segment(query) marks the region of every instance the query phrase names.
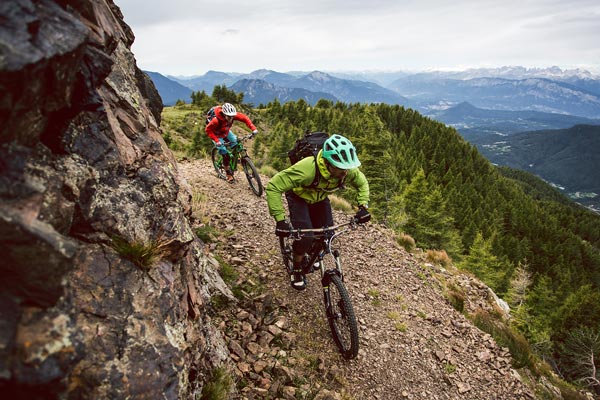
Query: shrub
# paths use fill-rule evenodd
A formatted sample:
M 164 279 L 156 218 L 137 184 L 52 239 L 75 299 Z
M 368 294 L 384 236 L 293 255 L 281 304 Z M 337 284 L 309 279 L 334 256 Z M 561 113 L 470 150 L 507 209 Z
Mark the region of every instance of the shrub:
M 405 233 L 400 233 L 396 238 L 397 243 L 401 246 L 407 251 L 410 252 L 416 248 L 416 243 L 414 239 L 409 235 Z
M 431 262 L 434 263 L 439 264 L 445 267 L 447 267 L 452 263 L 451 259 L 448 255 L 445 250 L 428 250 L 426 254 L 426 259 Z

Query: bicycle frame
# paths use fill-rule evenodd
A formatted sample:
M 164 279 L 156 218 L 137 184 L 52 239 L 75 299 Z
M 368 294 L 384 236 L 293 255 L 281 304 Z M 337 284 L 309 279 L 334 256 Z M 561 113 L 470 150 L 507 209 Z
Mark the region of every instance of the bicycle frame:
M 230 142 L 223 143 L 229 155 L 229 169 L 232 174 L 238 170 L 238 164 L 241 164 L 250 187 L 255 194 L 260 197 L 262 195 L 264 188 L 260 179 L 259 173 L 248 154 L 243 142 L 252 138 L 255 134 L 251 134 L 237 140 L 236 144 L 232 146 Z M 225 171 L 226 169 L 223 164 L 223 157 L 219 152 L 217 146 L 214 146 L 211 155 L 213 165 L 219 177 L 226 180 Z
M 231 145 L 231 142 L 225 142 L 224 144 L 230 156 L 230 167 L 232 171 L 237 171 L 237 166 L 241 159 L 242 158 L 247 155 L 247 151 L 243 144 L 243 142 L 253 137 L 253 135 L 249 135 L 238 139 L 236 145 L 234 146 Z
M 332 248 L 332 244 L 336 238 L 351 229 L 355 229 L 357 225 L 355 221 L 351 220 L 352 221 L 331 227 L 308 229 L 297 229 L 292 231 L 291 236 L 294 239 L 299 239 L 306 233 L 316 233 L 312 246 L 308 254 L 308 258 L 305 264 L 307 268 L 311 268 L 308 273 L 313 272 L 312 266 L 317 262 L 319 263 L 322 283 L 326 275 L 334 273 L 339 275 L 343 279 L 343 271 L 342 266 L 339 260 L 339 251 Z M 335 262 L 335 268 L 331 269 L 326 269 L 322 259 L 328 254 L 332 254 Z M 343 227 L 348 227 L 338 232 L 337 230 Z M 327 233 L 333 233 L 330 235 Z

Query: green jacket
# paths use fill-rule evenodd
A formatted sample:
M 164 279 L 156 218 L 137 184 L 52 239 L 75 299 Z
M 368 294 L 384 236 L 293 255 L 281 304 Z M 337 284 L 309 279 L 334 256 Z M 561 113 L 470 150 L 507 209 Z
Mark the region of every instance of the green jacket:
M 321 177 L 318 186 L 314 188 L 309 188 L 313 181 L 315 176 L 315 166 L 314 157 L 308 157 L 303 159 L 286 169 L 281 171 L 271 178 L 266 188 L 266 198 L 270 214 L 274 217 L 275 221 L 283 221 L 286 217 L 285 210 L 282 201 L 282 194 L 290 190 L 310 204 L 316 203 L 326 199 L 329 193 L 338 189 L 340 184 L 339 179 L 332 177 L 328 170 L 325 161 L 321 155 L 322 151 L 318 151 L 317 162 Z M 357 189 L 357 193 L 356 200 L 358 205 L 368 205 L 369 199 L 369 188 L 367 180 L 363 173 L 357 168 L 348 171 L 344 184 L 348 184 Z

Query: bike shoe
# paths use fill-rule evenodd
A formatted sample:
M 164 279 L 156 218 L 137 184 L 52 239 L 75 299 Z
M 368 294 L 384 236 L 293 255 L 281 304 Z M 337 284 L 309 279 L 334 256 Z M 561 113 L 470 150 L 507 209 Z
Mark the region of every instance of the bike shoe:
M 305 275 L 301 273 L 292 273 L 294 274 L 290 275 L 291 285 L 293 288 L 300 291 L 305 289 L 307 284 Z
M 228 183 L 232 183 L 234 182 L 234 178 L 233 174 L 229 173 L 226 173 L 226 180 Z

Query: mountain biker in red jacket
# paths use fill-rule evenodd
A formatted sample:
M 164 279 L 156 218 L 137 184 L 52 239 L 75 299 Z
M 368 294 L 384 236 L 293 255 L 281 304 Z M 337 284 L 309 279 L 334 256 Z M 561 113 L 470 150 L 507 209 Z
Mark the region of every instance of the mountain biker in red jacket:
M 209 137 L 214 143 L 219 152 L 223 157 L 223 164 L 226 174 L 228 183 L 233 181 L 233 174 L 230 168 L 230 158 L 225 143 L 228 142 L 234 147 L 237 143 L 237 136 L 230 130 L 235 120 L 245 123 L 248 128 L 253 131 L 254 136 L 259 132 L 248 116 L 240 112 L 237 112 L 235 107 L 229 103 L 225 103 L 221 106 L 215 106 L 215 117 L 206 126 L 205 131 Z

